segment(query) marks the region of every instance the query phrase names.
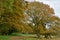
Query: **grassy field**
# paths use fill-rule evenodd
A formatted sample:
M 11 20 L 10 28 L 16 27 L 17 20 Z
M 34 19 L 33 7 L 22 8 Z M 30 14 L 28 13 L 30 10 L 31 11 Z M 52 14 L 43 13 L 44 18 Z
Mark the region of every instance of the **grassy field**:
M 58 37 L 53 38 L 51 39 L 52 38 L 48 39 L 44 38 L 38 39 L 40 38 L 35 37 L 35 35 L 29 34 L 11 34 L 13 35 L 4 36 L 0 36 L 0 40 L 60 40 L 60 38 Z
M 10 36 L 0 36 L 0 40 L 9 40 Z

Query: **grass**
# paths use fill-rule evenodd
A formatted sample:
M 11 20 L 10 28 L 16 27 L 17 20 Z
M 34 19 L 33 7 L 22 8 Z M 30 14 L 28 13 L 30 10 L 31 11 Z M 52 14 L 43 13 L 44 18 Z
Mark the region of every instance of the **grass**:
M 24 34 L 18 33 L 14 33 L 9 36 L 35 36 L 35 34 Z
M 11 36 L 0 36 L 0 40 L 9 40 Z M 22 40 L 37 40 L 37 38 L 22 38 L 24 39 L 19 39 Z M 17 40 L 18 40 L 18 39 L 17 38 Z
M 17 36 L 21 37 L 21 36 L 25 37 L 30 36 L 35 36 L 32 34 L 24 34 L 16 33 L 12 33 L 14 34 L 4 36 L 0 36 L 0 40 L 9 40 L 11 36 L 15 36 L 13 37 Z M 21 40 L 38 40 L 35 38 L 24 38 Z
M 36 36 L 32 34 L 20 34 L 20 33 L 14 33 L 10 35 L 6 35 L 6 36 L 0 36 L 0 40 L 10 40 L 11 35 L 12 37 L 16 37 L 17 36 L 17 37 L 22 37 L 23 36 L 23 37 L 28 37 L 28 36 Z M 31 38 L 22 38 L 22 39 L 19 39 L 19 40 L 37 40 L 37 38 L 32 38 L 32 37 Z M 12 40 L 13 40 L 13 39 Z M 17 40 L 18 40 L 18 39 Z
M 9 36 L 0 36 L 0 40 L 9 40 Z
M 17 33 L 13 33 L 12 35 L 0 36 L 0 40 L 10 40 L 11 37 L 12 39 L 13 40 L 13 38 L 16 40 L 49 40 L 51 39 L 46 39 L 44 38 L 40 39 L 33 37 L 36 35 L 34 34 L 35 35 L 31 34 L 23 34 Z M 55 40 L 57 39 L 55 38 L 51 40 Z M 58 39 L 57 40 L 60 40 L 60 38 Z M 19 38 L 22 37 L 24 38 Z M 30 36 L 32 37 L 29 37 Z M 16 37 L 17 37 L 17 38 L 16 39 Z M 27 38 L 26 39 L 26 37 L 27 37 Z

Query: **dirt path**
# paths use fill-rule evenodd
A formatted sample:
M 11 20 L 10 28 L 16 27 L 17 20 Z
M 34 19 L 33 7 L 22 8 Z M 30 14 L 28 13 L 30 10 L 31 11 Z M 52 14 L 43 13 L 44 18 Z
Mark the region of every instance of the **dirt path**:
M 12 36 L 11 35 L 10 40 L 23 40 L 25 38 L 33 38 L 30 36 Z
M 25 40 L 28 38 L 32 38 L 34 37 L 30 37 L 20 36 L 12 36 L 11 35 L 10 40 L 24 40 L 22 39 L 27 38 Z M 41 39 L 36 39 L 39 40 L 60 40 L 60 38 L 55 38 L 49 39 L 43 38 Z M 34 38 L 33 40 L 35 40 Z

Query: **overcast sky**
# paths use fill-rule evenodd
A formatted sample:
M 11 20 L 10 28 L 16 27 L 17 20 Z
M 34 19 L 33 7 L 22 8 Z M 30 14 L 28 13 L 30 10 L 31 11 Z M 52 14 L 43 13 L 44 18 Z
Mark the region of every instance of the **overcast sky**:
M 50 8 L 51 6 L 54 10 L 56 15 L 60 17 L 60 0 L 35 0 L 38 1 L 42 2 L 49 5 L 50 5 Z M 31 1 L 35 1 L 33 0 L 28 0 Z

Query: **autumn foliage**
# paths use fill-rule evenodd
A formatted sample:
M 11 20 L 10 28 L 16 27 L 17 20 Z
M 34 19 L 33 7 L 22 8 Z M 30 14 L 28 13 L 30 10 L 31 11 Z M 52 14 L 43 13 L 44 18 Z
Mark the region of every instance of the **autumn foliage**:
M 56 33 L 56 30 L 59 31 L 60 31 L 59 29 L 58 29 L 60 25 L 58 26 L 56 25 L 60 24 L 59 21 L 60 23 L 60 19 L 57 17 L 55 15 L 53 8 L 52 8 L 48 5 L 41 2 L 27 2 L 23 0 L 8 0 L 10 1 L 6 0 L 1 0 L 0 3 L 0 34 L 5 35 L 10 34 L 14 32 L 25 33 L 31 33 L 40 35 L 41 34 L 54 33 Z M 46 27 L 47 23 L 51 24 L 50 25 L 50 29 L 47 30 Z M 55 29 L 55 28 L 56 28 L 57 29 Z M 49 30 L 49 31 L 48 32 L 48 30 Z

